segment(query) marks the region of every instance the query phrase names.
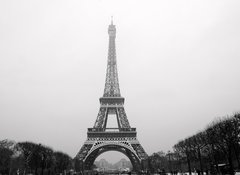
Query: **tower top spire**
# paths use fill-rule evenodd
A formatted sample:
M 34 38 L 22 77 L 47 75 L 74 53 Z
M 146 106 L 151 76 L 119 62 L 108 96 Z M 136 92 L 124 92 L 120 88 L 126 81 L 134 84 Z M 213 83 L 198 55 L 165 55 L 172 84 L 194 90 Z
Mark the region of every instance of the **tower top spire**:
M 108 58 L 107 67 L 107 71 L 105 85 L 104 93 L 104 97 L 121 97 L 120 93 L 118 77 L 116 55 L 115 43 L 116 33 L 116 28 L 114 24 L 113 26 L 113 20 L 111 20 L 111 25 L 109 25 L 108 29 L 109 39 Z
M 111 16 L 111 25 L 113 25 L 113 16 Z

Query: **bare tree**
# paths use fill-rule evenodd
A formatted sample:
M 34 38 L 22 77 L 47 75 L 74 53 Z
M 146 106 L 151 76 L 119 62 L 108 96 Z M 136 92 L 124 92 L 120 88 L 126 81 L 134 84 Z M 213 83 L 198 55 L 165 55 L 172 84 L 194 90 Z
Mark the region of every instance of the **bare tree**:
M 55 152 L 53 153 L 55 160 L 55 167 L 56 173 L 62 173 L 66 170 L 70 169 L 72 166 L 72 158 L 68 155 L 64 153 L 57 151 L 59 152 Z
M 6 139 L 5 140 L 1 140 L 0 143 L 0 174 L 9 174 L 9 173 L 11 170 L 11 160 L 12 156 L 14 153 L 14 142 L 12 141 L 10 141 Z
M 175 145 L 173 147 L 175 151 L 181 155 L 184 155 L 182 156 L 186 157 L 188 167 L 188 171 L 190 175 L 191 175 L 192 170 L 191 169 L 191 159 L 190 161 L 191 157 L 191 142 L 190 138 L 187 138 L 187 139 L 180 141 Z

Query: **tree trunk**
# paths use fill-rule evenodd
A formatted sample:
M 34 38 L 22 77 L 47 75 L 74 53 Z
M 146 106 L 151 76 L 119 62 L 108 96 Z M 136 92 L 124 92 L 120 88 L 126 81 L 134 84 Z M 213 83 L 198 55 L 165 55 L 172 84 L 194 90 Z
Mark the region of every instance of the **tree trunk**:
M 190 159 L 188 153 L 187 154 L 187 161 L 189 174 L 189 175 L 193 174 L 191 172 L 191 166 Z
M 240 169 L 240 163 L 239 156 L 239 152 L 238 148 L 235 147 L 238 146 L 239 147 L 238 143 L 237 145 L 235 144 L 233 145 L 235 156 L 237 160 L 238 165 L 238 169 Z
M 44 171 L 44 166 L 42 164 L 41 171 L 41 175 L 43 175 Z
M 234 172 L 232 158 L 232 154 L 231 143 L 228 147 L 228 159 L 229 163 L 230 175 L 234 175 Z
M 39 174 L 38 173 L 37 170 L 37 166 L 35 169 L 35 175 Z
M 199 147 L 198 148 L 198 155 L 200 166 L 201 174 L 203 175 L 203 167 L 202 162 L 201 151 Z
M 212 154 L 214 162 L 214 163 L 216 167 L 215 168 L 218 175 L 219 173 L 219 171 L 218 162 L 216 158 L 215 153 L 214 145 L 212 144 L 211 143 L 212 150 Z

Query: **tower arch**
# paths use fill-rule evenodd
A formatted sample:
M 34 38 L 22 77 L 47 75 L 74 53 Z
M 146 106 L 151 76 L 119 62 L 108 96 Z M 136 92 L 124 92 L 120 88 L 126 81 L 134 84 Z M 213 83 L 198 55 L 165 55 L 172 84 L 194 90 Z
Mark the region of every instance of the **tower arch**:
M 95 149 L 91 152 L 88 155 L 84 161 L 85 166 L 84 169 L 90 169 L 94 163 L 94 162 L 97 158 L 98 157 L 102 154 L 106 152 L 113 151 L 119 152 L 123 154 L 130 160 L 132 165 L 135 170 L 139 168 L 140 168 L 140 160 L 139 160 L 137 155 L 132 152 L 132 150 L 124 146 L 120 146 L 119 144 L 105 144 Z

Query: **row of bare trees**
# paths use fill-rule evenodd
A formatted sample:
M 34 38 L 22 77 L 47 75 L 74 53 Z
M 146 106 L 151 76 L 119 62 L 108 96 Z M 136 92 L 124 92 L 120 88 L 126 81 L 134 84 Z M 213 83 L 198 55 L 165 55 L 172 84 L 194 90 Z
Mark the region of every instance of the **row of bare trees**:
M 9 174 L 7 175 L 14 174 L 42 174 L 40 175 L 49 174 L 47 175 L 54 174 L 59 174 L 72 168 L 72 161 L 71 157 L 64 153 L 58 151 L 56 152 L 49 147 L 31 142 L 22 142 L 16 143 L 12 141 L 6 140 L 2 140 L 0 143 L 0 174 Z
M 237 113 L 229 117 L 219 118 L 213 122 L 202 131 L 199 132 L 178 142 L 178 143 L 173 146 L 173 152 L 166 153 L 162 152 L 155 153 L 149 157 L 149 167 L 152 172 L 166 171 L 174 173 L 175 172 L 189 172 L 190 174 L 193 172 L 198 172 L 198 174 L 208 173 L 215 174 L 229 174 L 234 175 L 234 171 L 240 171 L 240 113 Z
M 175 155 L 178 155 L 180 161 L 187 163 L 188 171 L 190 173 L 196 169 L 202 174 L 203 172 L 210 171 L 215 174 L 224 173 L 228 173 L 234 175 L 234 171 L 240 168 L 240 162 L 239 158 L 240 154 L 240 136 L 240 112 L 232 116 L 219 119 L 210 124 L 206 129 L 196 134 L 178 142 L 178 143 L 173 146 Z

